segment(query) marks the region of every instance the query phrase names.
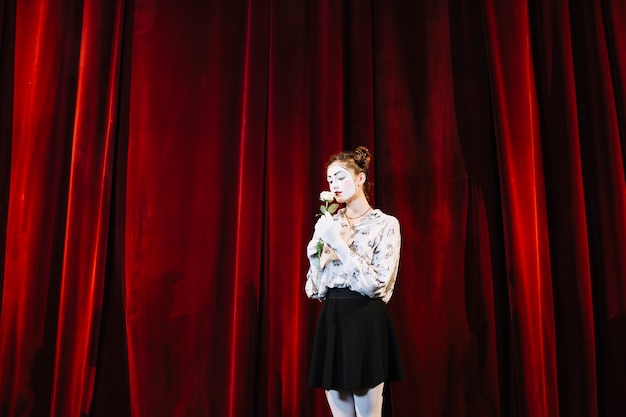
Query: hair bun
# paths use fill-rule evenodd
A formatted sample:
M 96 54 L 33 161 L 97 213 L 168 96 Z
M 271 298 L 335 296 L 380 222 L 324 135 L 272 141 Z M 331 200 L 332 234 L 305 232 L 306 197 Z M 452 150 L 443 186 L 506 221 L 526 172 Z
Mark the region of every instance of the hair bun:
M 371 158 L 371 154 L 367 148 L 363 146 L 358 146 L 354 152 L 354 160 L 357 164 L 361 168 L 366 171 L 368 170 Z

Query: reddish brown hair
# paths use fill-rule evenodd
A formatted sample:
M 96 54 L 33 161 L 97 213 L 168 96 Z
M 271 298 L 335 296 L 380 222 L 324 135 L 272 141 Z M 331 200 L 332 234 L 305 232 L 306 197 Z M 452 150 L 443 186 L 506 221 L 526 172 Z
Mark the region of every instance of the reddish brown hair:
M 346 151 L 335 154 L 331 156 L 326 166 L 326 168 L 335 162 L 340 162 L 347 168 L 353 171 L 356 176 L 361 173 L 365 173 L 365 181 L 363 186 L 366 197 L 369 199 L 370 186 L 369 175 L 369 167 L 372 157 L 368 149 L 363 146 L 359 146 L 353 151 Z

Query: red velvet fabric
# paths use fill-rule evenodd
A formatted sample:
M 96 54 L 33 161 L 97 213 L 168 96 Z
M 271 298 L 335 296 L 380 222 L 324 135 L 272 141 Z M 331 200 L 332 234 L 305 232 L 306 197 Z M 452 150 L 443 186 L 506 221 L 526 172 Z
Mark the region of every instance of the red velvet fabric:
M 303 294 L 307 261 L 304 248 L 311 235 L 320 192 L 326 188 L 324 166 L 330 154 L 364 144 L 374 153 L 372 204 L 400 219 L 404 244 L 396 290 L 389 306 L 402 351 L 406 379 L 390 385 L 385 397 L 385 416 L 623 416 L 626 412 L 626 258 L 626 204 L 624 130 L 626 123 L 626 7 L 622 1 L 384 0 L 364 1 L 218 0 L 2 0 L 0 12 L 0 416 L 168 416 L 330 416 L 322 391 L 306 387 L 312 339 L 320 305 Z

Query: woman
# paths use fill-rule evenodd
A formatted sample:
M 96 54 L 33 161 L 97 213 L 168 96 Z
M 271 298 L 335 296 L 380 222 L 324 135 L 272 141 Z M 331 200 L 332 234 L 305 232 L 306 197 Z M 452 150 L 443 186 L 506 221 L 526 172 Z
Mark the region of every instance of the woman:
M 386 308 L 395 285 L 399 262 L 401 241 L 399 224 L 396 218 L 371 207 L 367 196 L 369 187 L 368 172 L 371 156 L 367 148 L 360 146 L 353 152 L 343 152 L 332 156 L 327 166 L 327 181 L 336 201 L 346 205 L 334 215 L 325 212 L 316 223 L 313 237 L 307 247 L 307 253 L 310 263 L 305 288 L 308 298 L 323 300 L 323 304 L 315 337 L 309 379 L 309 386 L 324 388 L 333 416 L 381 416 L 384 382 L 401 379 L 402 373 L 396 338 Z M 317 245 L 324 245 L 320 255 Z

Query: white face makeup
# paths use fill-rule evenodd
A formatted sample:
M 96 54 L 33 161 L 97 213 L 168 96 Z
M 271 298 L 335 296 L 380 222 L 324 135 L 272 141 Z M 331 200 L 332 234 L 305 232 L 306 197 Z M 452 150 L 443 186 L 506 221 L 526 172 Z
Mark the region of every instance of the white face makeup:
M 353 197 L 356 192 L 356 184 L 353 175 L 345 168 L 339 165 L 330 165 L 327 170 L 327 179 L 330 189 L 335 195 L 335 199 L 339 202 L 344 202 Z

